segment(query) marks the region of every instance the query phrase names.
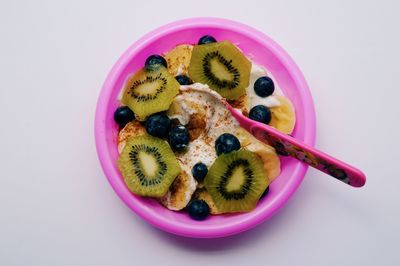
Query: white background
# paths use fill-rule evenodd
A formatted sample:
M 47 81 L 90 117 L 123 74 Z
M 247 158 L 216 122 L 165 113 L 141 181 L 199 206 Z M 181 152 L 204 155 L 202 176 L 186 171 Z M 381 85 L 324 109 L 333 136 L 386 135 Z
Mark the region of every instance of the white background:
M 0 0 L 0 155 L 0 265 L 293 265 L 400 265 L 399 243 L 400 237 L 400 183 L 399 164 L 400 48 L 400 6 L 398 1 L 317 1 L 188 1 L 95 1 L 12 1 Z M 317 147 L 359 167 L 366 172 L 368 180 L 364 189 L 354 189 L 314 170 L 310 170 L 298 191 L 285 207 L 273 218 L 249 232 L 225 239 L 209 240 L 193 240 L 170 235 L 153 228 L 139 218 L 123 204 L 109 186 L 98 162 L 94 142 L 93 124 L 96 101 L 102 84 L 108 72 L 121 53 L 133 42 L 148 31 L 172 21 L 193 16 L 219 16 L 244 22 L 266 33 L 283 46 L 302 69 L 314 96 L 318 127 Z

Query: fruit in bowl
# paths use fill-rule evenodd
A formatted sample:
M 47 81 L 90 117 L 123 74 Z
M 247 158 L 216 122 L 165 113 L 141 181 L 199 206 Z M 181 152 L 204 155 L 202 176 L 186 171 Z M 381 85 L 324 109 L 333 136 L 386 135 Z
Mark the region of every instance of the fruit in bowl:
M 96 116 L 96 140 L 100 160 L 111 184 L 118 194 L 134 211 L 154 225 L 167 231 L 181 235 L 197 237 L 215 237 L 233 234 L 247 229 L 270 217 L 293 193 L 303 178 L 306 167 L 285 158 L 280 158 L 272 147 L 261 143 L 241 127 L 225 107 L 215 100 L 213 94 L 217 93 L 228 99 L 230 104 L 250 118 L 270 125 L 285 133 L 312 144 L 314 136 L 312 102 L 301 74 L 283 51 L 267 37 L 246 26 L 230 21 L 214 19 L 195 19 L 178 22 L 159 29 L 163 34 L 151 33 L 136 44 L 121 58 L 105 83 L 98 105 Z
M 227 40 L 219 42 L 212 36 L 206 35 L 199 39 L 198 44 L 187 44 L 179 45 L 162 55 L 153 54 L 145 60 L 143 68 L 131 75 L 124 85 L 121 105 L 114 111 L 115 122 L 120 126 L 119 139 L 120 154 L 118 161 L 118 167 L 129 190 L 139 196 L 154 198 L 167 208 L 173 211 L 187 210 L 190 216 L 197 220 L 205 220 L 212 209 L 211 215 L 240 212 L 247 212 L 253 210 L 267 187 L 280 174 L 280 160 L 273 147 L 267 145 L 259 141 L 244 130 L 226 108 L 212 97 L 215 92 L 226 98 L 238 109 L 252 119 L 272 126 L 289 134 L 293 131 L 295 123 L 295 112 L 292 104 L 275 83 L 264 67 L 257 65 L 244 55 L 239 48 Z M 201 192 L 203 199 L 195 198 Z

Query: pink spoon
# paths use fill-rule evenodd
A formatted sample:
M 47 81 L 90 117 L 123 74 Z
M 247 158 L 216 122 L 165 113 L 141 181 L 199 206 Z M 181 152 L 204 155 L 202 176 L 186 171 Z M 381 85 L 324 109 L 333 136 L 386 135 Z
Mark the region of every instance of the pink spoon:
M 320 151 L 292 137 L 282 133 L 270 126 L 250 119 L 240 113 L 222 98 L 218 97 L 229 110 L 239 123 L 241 127 L 245 129 L 261 141 L 274 147 L 279 154 L 289 156 L 301 161 L 353 187 L 362 187 L 366 181 L 365 175 L 358 169 L 350 165 Z

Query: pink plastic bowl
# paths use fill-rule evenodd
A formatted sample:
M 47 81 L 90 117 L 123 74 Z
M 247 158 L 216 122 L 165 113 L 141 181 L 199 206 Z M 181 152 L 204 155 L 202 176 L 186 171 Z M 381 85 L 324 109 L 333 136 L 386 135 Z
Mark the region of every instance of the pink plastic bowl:
M 95 133 L 98 156 L 104 171 L 112 187 L 125 204 L 141 217 L 153 225 L 161 229 L 174 234 L 190 237 L 209 238 L 222 237 L 239 233 L 251 228 L 271 217 L 277 210 L 283 206 L 299 186 L 303 179 L 307 168 L 304 164 L 289 158 L 281 157 L 282 173 L 270 186 L 270 192 L 264 199 L 260 201 L 256 209 L 248 213 L 229 215 L 212 216 L 204 221 L 195 221 L 189 218 L 186 213 L 167 210 L 154 200 L 137 196 L 131 193 L 126 187 L 116 164 L 118 155 L 116 142 L 118 131 L 117 127 L 113 120 L 113 113 L 119 104 L 118 96 L 128 75 L 142 67 L 147 57 L 152 54 L 160 54 L 169 50 L 179 44 L 189 43 L 193 44 L 197 42 L 200 37 L 207 34 L 214 36 L 218 40 L 229 40 L 237 45 L 245 54 L 250 55 L 255 62 L 265 67 L 274 77 L 286 96 L 290 98 L 296 108 L 296 127 L 292 135 L 308 144 L 313 145 L 315 140 L 315 115 L 313 103 L 307 84 L 297 66 L 285 51 L 277 44 L 263 33 L 240 23 L 224 19 L 210 18 L 194 18 L 179 21 L 163 26 L 147 34 L 136 42 L 121 56 L 112 69 L 104 83 L 97 105 L 95 124 Z

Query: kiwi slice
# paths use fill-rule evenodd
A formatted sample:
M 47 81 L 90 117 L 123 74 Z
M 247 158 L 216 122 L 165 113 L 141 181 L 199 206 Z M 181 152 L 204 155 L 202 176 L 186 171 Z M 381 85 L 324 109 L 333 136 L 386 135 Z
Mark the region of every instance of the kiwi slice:
M 179 84 L 174 77 L 170 75 L 166 68 L 158 64 L 157 67 L 145 68 L 141 69 L 131 77 L 130 77 L 125 86 L 122 101 L 123 104 L 129 106 L 139 120 L 145 120 L 147 116 L 158 112 L 167 110 L 174 98 L 178 94 L 179 88 Z
M 212 89 L 216 91 L 229 100 L 234 100 L 245 94 L 245 90 L 249 85 L 249 80 L 251 69 L 251 63 L 242 53 L 238 48 L 228 41 L 197 45 L 193 49 L 193 50 L 188 72 L 191 79 L 195 82 L 206 84 Z
M 221 213 L 232 212 L 245 212 L 254 209 L 263 192 L 269 184 L 269 182 L 264 173 L 263 164 L 261 160 L 256 154 L 245 149 L 240 150 L 220 155 L 210 168 L 204 182 L 205 187 L 211 196 L 217 208 Z
M 161 139 L 147 135 L 143 135 L 129 138 L 118 160 L 118 166 L 130 191 L 140 196 L 157 197 L 161 197 L 166 194 L 170 186 L 176 177 L 180 172 L 180 166 L 172 150 L 167 142 Z

